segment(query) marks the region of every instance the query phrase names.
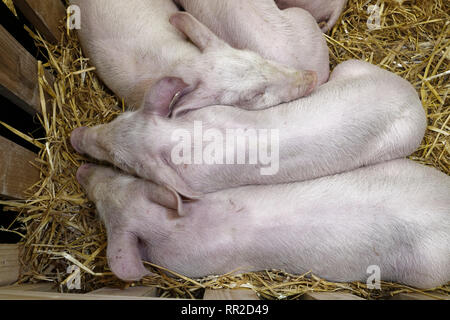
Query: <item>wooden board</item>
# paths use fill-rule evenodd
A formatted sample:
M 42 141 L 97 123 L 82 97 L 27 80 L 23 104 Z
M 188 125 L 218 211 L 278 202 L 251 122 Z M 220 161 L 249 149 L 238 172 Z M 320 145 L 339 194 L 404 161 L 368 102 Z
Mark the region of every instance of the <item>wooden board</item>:
M 54 283 L 46 282 L 42 282 L 44 283 L 28 284 L 30 283 L 24 284 L 19 284 L 9 285 L 11 286 L 0 287 L 1 290 L 11 290 L 20 291 L 41 292 L 57 292 L 57 288 Z
M 37 63 L 36 59 L 27 51 L 0 25 L 0 94 L 4 96 L 23 109 L 31 114 L 41 111 L 39 96 L 38 84 Z M 1 112 L 5 112 L 3 109 Z
M 259 298 L 255 292 L 251 290 L 247 289 L 220 289 L 218 290 L 206 289 L 203 299 L 206 300 L 259 300 Z
M 115 296 L 150 297 L 157 297 L 157 290 L 158 289 L 149 287 L 138 286 L 136 287 L 130 287 L 126 289 L 122 290 L 123 289 L 109 288 L 103 288 L 93 291 L 88 294 L 93 295 L 102 295 Z
M 67 294 L 59 293 L 39 292 L 16 290 L 12 290 L 4 289 L 0 288 L 0 300 L 158 300 L 161 298 L 147 297 L 121 296 L 86 294 Z
M 303 300 L 365 300 L 365 299 L 349 293 L 337 292 L 333 293 L 331 292 L 311 292 L 304 294 L 302 297 Z
M 433 293 L 426 294 L 416 293 L 401 293 L 389 298 L 392 300 L 450 300 L 450 295 L 445 295 Z
M 17 281 L 19 274 L 20 267 L 19 264 L 19 246 L 17 245 L 4 244 L 0 244 L 0 286 L 8 285 L 13 283 L 13 282 Z
M 66 15 L 64 6 L 60 0 L 13 0 L 14 4 L 26 18 L 41 34 L 44 38 L 50 42 L 56 43 L 60 40 L 61 34 L 59 28 L 61 19 L 62 21 Z
M 36 154 L 0 136 L 0 195 L 15 199 L 24 199 L 25 195 L 24 191 L 38 181 L 40 177 L 39 171 L 29 163 L 36 158 Z

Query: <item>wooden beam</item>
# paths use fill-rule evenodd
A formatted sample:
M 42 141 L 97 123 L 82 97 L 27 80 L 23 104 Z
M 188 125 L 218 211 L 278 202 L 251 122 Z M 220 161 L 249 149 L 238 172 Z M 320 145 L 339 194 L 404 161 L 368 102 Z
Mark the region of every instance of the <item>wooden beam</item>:
M 349 293 L 337 292 L 309 292 L 304 294 L 301 298 L 303 300 L 365 300 L 365 299 Z
M 450 295 L 444 295 L 431 292 L 426 294 L 418 293 L 402 293 L 395 295 L 390 298 L 392 300 L 450 300 Z
M 157 297 L 157 289 L 155 288 L 140 286 L 136 286 L 138 287 L 130 287 L 126 289 L 108 288 L 109 287 L 102 288 L 88 293 L 91 295 L 98 295 L 119 296 L 142 297 Z
M 29 113 L 34 114 L 41 111 L 38 86 L 37 60 L 18 43 L 0 24 L 0 94 L 4 96 Z
M 57 292 L 57 288 L 54 283 L 47 282 L 44 282 L 40 283 L 32 284 L 30 283 L 9 285 L 11 286 L 0 287 L 1 290 L 11 290 L 20 291 L 41 292 Z
M 38 170 L 29 163 L 37 157 L 36 154 L 0 136 L 0 195 L 15 199 L 26 199 L 25 191 L 39 180 L 40 174 Z
M 66 14 L 64 6 L 60 0 L 13 0 L 14 4 L 37 30 L 39 31 L 44 38 L 50 42 L 55 43 L 59 42 L 61 35 L 59 27 Z
M 0 244 L 0 286 L 9 285 L 17 281 L 19 274 L 20 267 L 19 262 L 19 246 L 15 244 L 14 245 L 10 244 Z
M 4 289 L 0 288 L 0 300 L 161 300 L 161 298 L 147 297 L 120 296 L 85 294 L 54 293 L 44 292 L 39 292 L 16 290 L 12 290 Z M 166 300 L 176 300 L 174 299 L 163 299 Z
M 254 291 L 247 289 L 217 289 L 219 290 L 206 289 L 203 299 L 206 300 L 260 300 L 256 293 Z

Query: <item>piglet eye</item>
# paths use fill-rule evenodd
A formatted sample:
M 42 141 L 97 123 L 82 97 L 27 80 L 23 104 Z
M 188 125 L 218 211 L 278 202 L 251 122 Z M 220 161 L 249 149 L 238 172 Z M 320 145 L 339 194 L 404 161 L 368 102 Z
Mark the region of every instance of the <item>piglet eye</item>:
M 264 95 L 264 91 L 260 92 L 258 92 L 250 96 L 244 97 L 240 100 L 240 105 L 244 105 L 242 106 L 248 105 L 254 103 L 254 100 L 259 99 Z

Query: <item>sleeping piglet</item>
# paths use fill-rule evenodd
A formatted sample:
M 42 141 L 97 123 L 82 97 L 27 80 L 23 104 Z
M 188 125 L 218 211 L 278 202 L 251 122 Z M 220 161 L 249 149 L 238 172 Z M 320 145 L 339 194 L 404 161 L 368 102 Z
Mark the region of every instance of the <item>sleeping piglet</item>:
M 329 51 L 324 37 L 315 20 L 309 12 L 297 7 L 280 10 L 273 0 L 174 0 L 181 6 L 216 34 L 219 38 L 223 39 L 235 48 L 252 50 L 258 53 L 266 59 L 272 60 L 297 69 L 315 71 L 318 76 L 318 85 L 324 84 L 328 79 L 330 70 Z
M 148 273 L 140 260 L 145 260 L 192 278 L 228 273 L 239 268 L 240 272 L 280 269 L 296 275 L 311 271 L 318 276 L 336 282 L 366 281 L 374 267 L 379 269 L 382 281 L 393 281 L 420 288 L 430 288 L 447 283 L 450 279 L 450 178 L 436 169 L 426 167 L 405 159 L 401 159 L 355 170 L 351 172 L 304 182 L 266 186 L 249 186 L 208 194 L 199 200 L 185 204 L 186 217 L 178 217 L 175 211 L 149 201 L 149 193 L 156 188 L 151 182 L 132 177 L 106 167 L 83 165 L 77 172 L 78 179 L 96 205 L 98 212 L 106 227 L 108 239 L 107 255 L 110 268 L 119 278 L 129 281 L 139 280 Z
M 329 31 L 337 22 L 348 0 L 274 0 L 280 9 L 287 9 L 291 8 L 296 7 L 302 8 L 310 12 L 317 21 L 319 23 L 323 24 L 322 31 L 325 32 Z
M 231 47 L 189 14 L 178 11 L 176 6 L 171 0 L 71 0 L 71 4 L 78 5 L 81 11 L 81 28 L 78 32 L 83 50 L 96 68 L 98 74 L 109 88 L 125 100 L 130 107 L 137 108 L 148 105 L 153 98 L 164 102 L 163 107 L 152 112 L 159 115 L 177 114 L 186 111 L 216 104 L 235 106 L 246 109 L 263 109 L 307 95 L 316 87 L 317 77 L 315 72 L 295 69 L 273 61 L 266 60 L 256 53 L 246 50 L 238 50 Z M 159 92 L 150 92 L 150 88 L 156 81 L 160 81 Z
M 414 88 L 405 80 L 392 73 L 365 62 L 353 60 L 340 64 L 334 71 L 329 82 L 321 86 L 310 96 L 266 110 L 250 111 L 223 106 L 216 106 L 195 110 L 173 119 L 156 116 L 145 108 L 132 112 L 126 112 L 110 123 L 90 128 L 84 127 L 76 129 L 71 136 L 72 145 L 79 152 L 111 163 L 127 172 L 152 181 L 189 198 L 196 198 L 202 194 L 245 185 L 275 184 L 308 180 L 351 170 L 367 165 L 408 156 L 419 147 L 426 129 L 426 117 L 420 100 Z M 158 91 L 158 84 L 151 89 Z M 160 103 L 156 98 L 153 105 Z

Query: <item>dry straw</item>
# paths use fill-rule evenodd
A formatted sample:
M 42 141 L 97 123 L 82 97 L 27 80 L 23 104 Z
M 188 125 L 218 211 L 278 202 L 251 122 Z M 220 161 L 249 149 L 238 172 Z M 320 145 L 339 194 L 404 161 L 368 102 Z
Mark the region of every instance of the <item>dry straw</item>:
M 23 267 L 19 283 L 43 281 L 53 282 L 61 291 L 67 291 L 67 284 L 74 276 L 67 272 L 69 266 L 76 265 L 81 271 L 82 293 L 105 286 L 124 287 L 129 286 L 113 276 L 108 268 L 105 256 L 106 240 L 103 226 L 96 217 L 95 210 L 76 181 L 75 172 L 79 165 L 87 160 L 75 152 L 70 146 L 68 138 L 73 129 L 80 126 L 91 126 L 110 121 L 123 111 L 123 103 L 106 90 L 96 76 L 94 70 L 82 53 L 76 35 L 71 32 L 64 32 L 60 45 L 52 45 L 30 31 L 43 53 L 48 56 L 49 62 L 39 65 L 39 81 L 43 114 L 39 118 L 46 132 L 46 138 L 38 141 L 28 138 L 41 150 L 35 164 L 41 171 L 41 180 L 29 190 L 29 200 L 22 202 L 1 202 L 20 214 L 17 219 L 25 227 L 8 231 L 23 234 L 21 262 Z M 380 29 L 369 31 L 367 7 L 377 1 L 350 0 L 341 22 L 327 36 L 333 66 L 348 59 L 355 58 L 368 61 L 400 75 L 416 87 L 428 116 L 428 131 L 420 149 L 411 157 L 418 162 L 435 167 L 450 175 L 450 109 L 448 104 L 450 47 L 449 22 L 450 3 L 444 0 L 398 1 L 378 1 L 381 14 Z M 160 288 L 161 295 L 165 297 L 201 297 L 203 288 L 248 288 L 257 292 L 264 299 L 294 299 L 309 291 L 349 292 L 368 299 L 382 298 L 402 292 L 415 292 L 419 290 L 392 283 L 382 283 L 383 290 L 369 290 L 364 283 L 330 283 L 309 273 L 304 275 L 292 275 L 274 270 L 235 276 L 230 274 L 199 279 L 190 279 L 153 265 L 147 264 L 156 274 L 146 278 L 138 284 Z M 450 293 L 450 285 L 424 292 L 429 295 Z M 57 80 L 51 85 L 44 76 L 44 67 L 53 73 Z
M 17 13 L 14 6 L 13 1 L 14 0 L 3 0 L 3 1 L 15 16 L 17 16 Z

